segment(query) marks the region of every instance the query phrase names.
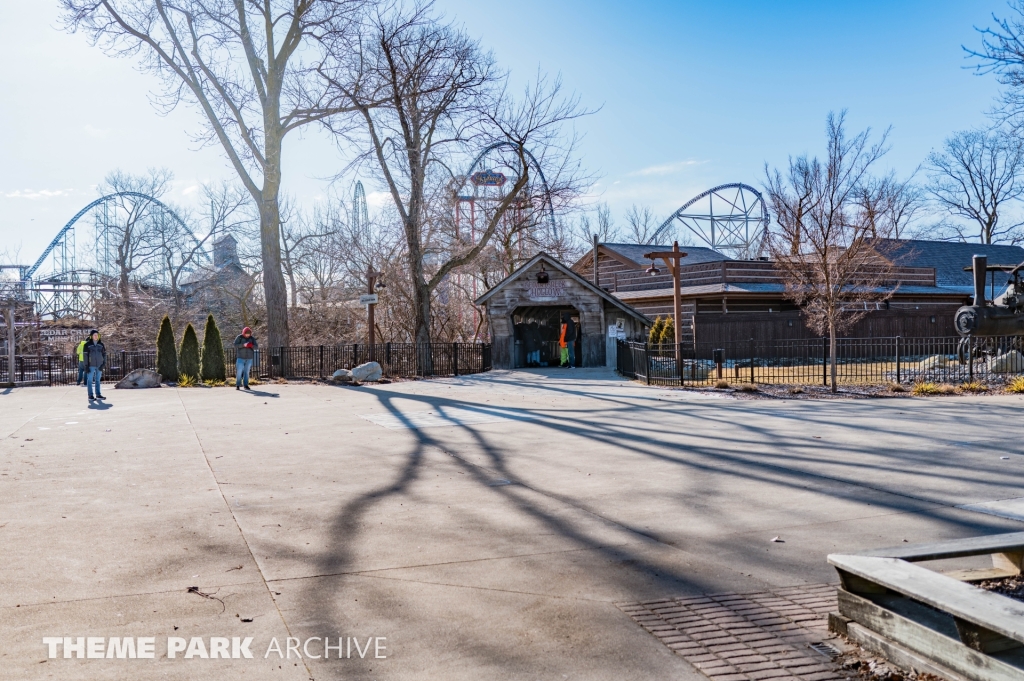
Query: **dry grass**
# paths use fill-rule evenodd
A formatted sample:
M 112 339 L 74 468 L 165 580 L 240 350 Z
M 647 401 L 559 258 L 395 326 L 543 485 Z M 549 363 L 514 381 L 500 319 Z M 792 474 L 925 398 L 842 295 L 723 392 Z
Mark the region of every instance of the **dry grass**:
M 805 392 L 803 388 L 799 386 L 792 386 L 787 389 L 789 393 L 794 395 L 801 394 Z
M 899 383 L 894 382 L 889 385 L 889 390 L 894 393 L 903 393 L 907 392 L 907 388 Z
M 1006 390 L 1008 393 L 1012 393 L 1017 394 L 1024 393 L 1024 376 L 1022 376 L 1014 379 L 1007 385 Z
M 737 391 L 744 392 L 756 392 L 759 390 L 757 385 L 752 383 L 741 383 L 734 386 Z
M 919 396 L 936 395 L 948 395 L 955 394 L 957 390 L 955 386 L 948 384 L 944 384 L 924 381 L 913 384 L 912 394 Z
M 177 382 L 177 387 L 184 388 L 188 388 L 197 386 L 197 379 L 194 377 L 186 375 L 180 375 Z
M 990 387 L 978 381 L 963 382 L 959 387 L 959 391 L 965 393 L 971 393 L 976 394 L 990 392 Z
M 717 389 L 726 389 L 730 388 L 729 382 L 725 380 L 719 380 L 713 385 Z

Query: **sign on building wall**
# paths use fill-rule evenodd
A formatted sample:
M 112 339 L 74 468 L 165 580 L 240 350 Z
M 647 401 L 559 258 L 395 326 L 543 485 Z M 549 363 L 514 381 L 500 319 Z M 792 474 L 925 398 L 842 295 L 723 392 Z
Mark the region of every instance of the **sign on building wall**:
M 526 290 L 528 299 L 535 302 L 556 302 L 565 296 L 566 280 L 556 280 L 545 284 L 532 284 L 528 285 Z

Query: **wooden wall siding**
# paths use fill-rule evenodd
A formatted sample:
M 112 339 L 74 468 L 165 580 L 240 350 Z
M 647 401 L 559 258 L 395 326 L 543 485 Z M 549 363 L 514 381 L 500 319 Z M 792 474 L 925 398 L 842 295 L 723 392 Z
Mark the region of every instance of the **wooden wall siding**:
M 745 340 L 751 338 L 760 341 L 819 338 L 806 324 L 804 315 L 798 311 L 776 313 L 756 312 L 723 315 L 696 315 L 695 340 L 700 346 L 721 344 Z M 957 335 L 953 325 L 953 316 L 957 306 L 949 306 L 943 310 L 932 310 L 928 312 L 897 310 L 893 309 L 873 311 L 842 335 L 846 337 L 871 338 L 902 336 L 906 338 L 915 338 Z
M 773 263 L 768 261 L 722 261 L 684 266 L 679 274 L 682 287 L 728 283 L 763 283 L 782 284 L 783 280 Z M 608 291 L 619 292 L 672 288 L 673 280 L 664 263 L 657 263 L 662 272 L 654 277 L 645 273 L 646 265 L 639 269 L 630 267 L 618 260 L 602 253 L 599 257 L 600 286 Z M 935 269 L 930 268 L 897 267 L 893 272 L 889 285 L 916 286 L 935 286 Z M 589 281 L 593 281 L 591 265 L 589 261 L 577 270 Z
M 513 368 L 514 361 L 513 344 L 514 331 L 512 316 L 516 308 L 530 306 L 573 307 L 579 312 L 583 366 L 604 366 L 606 362 L 606 328 L 605 301 L 596 294 L 560 272 L 545 268 L 549 276 L 548 285 L 537 285 L 536 276 L 542 267 L 538 264 L 526 271 L 516 280 L 509 283 L 489 299 L 486 304 L 492 336 L 492 363 L 497 368 Z M 641 335 L 640 324 L 634 320 L 625 326 L 630 337 Z M 613 313 L 622 314 L 620 310 L 607 302 L 610 321 L 614 325 Z M 545 290 L 539 290 L 539 286 L 545 286 Z

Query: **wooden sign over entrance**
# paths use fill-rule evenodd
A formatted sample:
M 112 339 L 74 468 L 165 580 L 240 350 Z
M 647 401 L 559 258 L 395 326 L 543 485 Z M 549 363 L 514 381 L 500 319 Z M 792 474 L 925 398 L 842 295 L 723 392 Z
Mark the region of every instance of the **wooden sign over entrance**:
M 531 301 L 540 302 L 556 302 L 565 295 L 565 280 L 555 280 L 545 284 L 531 284 L 527 286 L 527 296 Z

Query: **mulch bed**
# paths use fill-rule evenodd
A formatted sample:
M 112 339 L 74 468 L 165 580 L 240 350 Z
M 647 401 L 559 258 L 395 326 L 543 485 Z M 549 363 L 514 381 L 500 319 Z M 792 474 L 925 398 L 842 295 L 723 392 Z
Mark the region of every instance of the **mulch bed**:
M 1024 576 L 1016 576 L 999 579 L 983 581 L 976 585 L 983 589 L 1001 594 L 1020 601 L 1024 601 Z

